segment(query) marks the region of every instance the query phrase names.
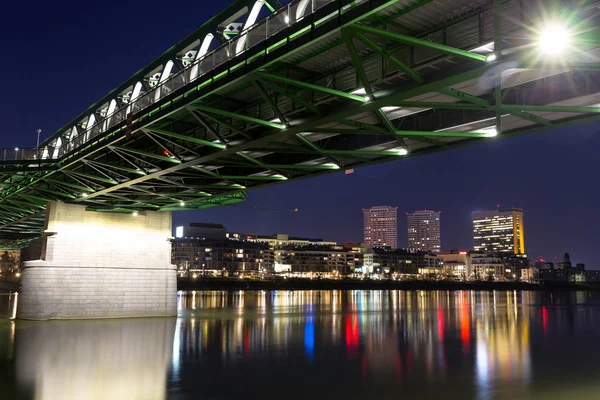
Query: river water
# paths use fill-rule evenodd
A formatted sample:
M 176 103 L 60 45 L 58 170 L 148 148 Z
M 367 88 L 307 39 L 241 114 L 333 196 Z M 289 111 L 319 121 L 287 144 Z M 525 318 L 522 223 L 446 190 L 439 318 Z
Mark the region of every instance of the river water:
M 600 294 L 588 292 L 552 293 L 544 292 L 394 291 L 251 291 L 243 292 L 198 291 L 178 293 L 178 318 L 34 322 L 9 319 L 15 312 L 14 296 L 0 295 L 0 399 L 14 399 L 276 399 L 600 399 L 600 384 L 597 366 L 600 362 Z

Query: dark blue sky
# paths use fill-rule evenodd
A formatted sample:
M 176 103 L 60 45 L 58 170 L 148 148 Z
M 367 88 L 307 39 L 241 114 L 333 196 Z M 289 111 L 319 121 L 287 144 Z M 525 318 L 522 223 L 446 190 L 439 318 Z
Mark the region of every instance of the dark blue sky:
M 174 213 L 174 225 L 197 221 L 224 223 L 230 230 L 271 234 L 276 232 L 319 237 L 340 241 L 360 241 L 362 237 L 362 208 L 374 205 L 393 205 L 399 207 L 399 245 L 406 244 L 406 227 L 405 212 L 428 208 L 442 211 L 442 248 L 466 248 L 472 247 L 471 212 L 497 206 L 525 208 L 526 250 L 531 257 L 561 258 L 565 251 L 570 252 L 574 261 L 587 263 L 588 267 L 600 268 L 595 247 L 600 242 L 600 189 L 598 183 L 600 136 L 598 123 L 504 140 L 496 140 L 460 149 L 359 169 L 351 176 L 340 172 L 313 179 L 280 184 L 250 192 L 247 206 L 269 207 L 284 210 L 299 208 L 300 212 L 258 210 L 239 207 L 226 207 L 200 212 Z M 44 2 L 7 2 L 0 17 L 3 57 L 0 74 L 3 78 L 0 138 L 0 147 L 35 146 L 37 128 L 43 129 L 43 137 L 51 134 L 168 48 L 190 33 L 231 1 L 201 1 L 178 4 L 174 8 L 162 0 L 120 2 L 80 1 Z

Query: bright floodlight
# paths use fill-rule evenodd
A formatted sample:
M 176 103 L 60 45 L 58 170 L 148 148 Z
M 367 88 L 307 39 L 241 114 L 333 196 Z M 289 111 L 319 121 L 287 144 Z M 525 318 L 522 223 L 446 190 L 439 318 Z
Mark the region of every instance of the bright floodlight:
M 138 212 L 136 211 L 135 211 L 131 214 L 135 217 L 139 216 L 138 215 Z
M 403 148 L 402 148 L 397 151 L 400 156 L 406 155 L 408 154 L 408 150 L 407 150 Z
M 496 137 L 498 134 L 498 132 L 496 127 L 494 126 L 490 126 L 492 127 L 485 127 L 471 132 L 476 133 L 482 133 L 484 137 L 489 137 L 487 138 Z
M 561 53 L 568 47 L 570 40 L 570 35 L 565 26 L 556 23 L 552 23 L 545 26 L 543 30 L 540 33 L 538 44 L 539 49 L 547 54 L 556 55 Z
M 286 24 L 289 24 L 290 20 L 288 15 L 285 15 L 284 20 Z
M 368 95 L 364 97 L 364 99 L 366 102 L 370 102 L 371 100 L 371 96 L 368 96 Z
M 178 204 L 182 207 L 186 206 L 185 205 L 185 201 L 184 203 L 183 201 Z

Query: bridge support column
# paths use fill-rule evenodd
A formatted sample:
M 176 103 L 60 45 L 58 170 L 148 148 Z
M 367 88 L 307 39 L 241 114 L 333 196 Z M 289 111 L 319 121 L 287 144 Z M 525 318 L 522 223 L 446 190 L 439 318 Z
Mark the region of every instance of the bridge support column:
M 51 319 L 72 319 L 171 316 L 176 315 L 176 271 L 170 263 L 171 243 L 167 240 L 171 235 L 171 213 L 148 211 L 139 215 L 92 212 L 85 211 L 85 206 L 53 202 L 48 205 L 46 212 L 46 228 L 41 260 L 25 262 L 22 278 L 22 285 L 17 314 L 17 318 L 38 320 Z

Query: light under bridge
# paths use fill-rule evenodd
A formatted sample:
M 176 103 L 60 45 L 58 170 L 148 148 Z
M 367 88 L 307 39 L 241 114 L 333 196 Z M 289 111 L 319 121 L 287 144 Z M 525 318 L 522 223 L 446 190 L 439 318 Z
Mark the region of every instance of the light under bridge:
M 600 3 L 596 0 L 392 0 L 300 0 L 287 3 L 247 0 L 238 0 L 34 148 L 0 151 L 0 239 L 5 247 L 21 247 L 42 235 L 53 236 L 52 223 L 60 223 L 62 207 L 92 211 L 115 223 L 130 216 L 182 210 L 196 210 L 244 201 L 247 190 L 275 183 L 455 148 L 463 145 L 594 121 L 600 119 Z

